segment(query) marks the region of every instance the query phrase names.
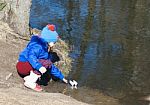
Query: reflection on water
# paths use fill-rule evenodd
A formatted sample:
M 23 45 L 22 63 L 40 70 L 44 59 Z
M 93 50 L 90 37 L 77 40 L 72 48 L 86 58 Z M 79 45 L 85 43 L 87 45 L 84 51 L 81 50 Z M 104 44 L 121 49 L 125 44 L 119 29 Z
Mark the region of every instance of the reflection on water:
M 81 94 L 83 92 L 87 93 L 85 97 L 93 98 L 94 99 L 88 103 L 101 104 L 94 100 L 98 99 L 96 98 L 103 99 L 98 95 L 88 94 L 87 89 L 82 89 L 82 87 L 86 87 L 93 90 L 93 89 L 98 90 L 112 97 L 119 99 L 119 105 L 143 105 L 147 104 L 143 101 L 138 101 L 139 97 L 150 94 L 150 70 L 149 72 L 150 64 L 150 59 L 149 55 L 150 49 L 150 9 L 149 10 L 150 0 L 117 0 L 113 1 L 107 0 L 32 0 L 32 4 L 30 18 L 30 23 L 31 27 L 35 27 L 40 29 L 48 23 L 53 23 L 57 25 L 58 29 L 57 29 L 63 39 L 67 41 L 73 49 L 70 55 L 76 60 L 73 63 L 73 67 L 69 77 L 77 80 L 81 88 L 78 92 L 74 92 L 72 96 L 78 99 L 77 95 Z M 81 101 L 85 101 L 89 99 L 82 99 L 79 97 Z

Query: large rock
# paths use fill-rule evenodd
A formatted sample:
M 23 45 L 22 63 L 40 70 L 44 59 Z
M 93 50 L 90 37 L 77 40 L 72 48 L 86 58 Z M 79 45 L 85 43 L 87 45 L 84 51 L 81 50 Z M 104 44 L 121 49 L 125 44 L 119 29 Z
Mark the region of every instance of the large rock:
M 88 105 L 90 104 L 83 103 L 76 100 L 68 96 L 62 95 L 64 94 L 56 93 L 50 93 L 40 92 L 42 93 L 38 92 L 28 91 L 24 89 L 16 88 L 8 88 L 6 89 L 0 88 L 0 105 Z
M 31 3 L 31 0 L 0 0 L 0 20 L 7 21 L 5 22 L 9 23 L 10 27 L 12 27 L 15 31 L 16 33 L 20 33 L 19 34 L 24 36 L 29 35 L 29 15 Z

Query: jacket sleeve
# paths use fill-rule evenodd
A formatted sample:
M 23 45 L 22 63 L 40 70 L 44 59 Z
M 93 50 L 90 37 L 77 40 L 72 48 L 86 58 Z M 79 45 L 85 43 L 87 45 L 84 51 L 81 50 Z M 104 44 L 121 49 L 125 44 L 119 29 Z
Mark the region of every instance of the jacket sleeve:
M 28 53 L 28 60 L 30 64 L 31 64 L 34 69 L 39 70 L 40 67 L 42 67 L 41 63 L 39 62 L 37 56 L 38 58 L 38 54 L 40 54 L 40 49 L 37 48 L 39 47 L 34 47 L 30 48 L 30 49 Z
M 52 64 L 51 69 L 51 74 L 56 77 L 60 79 L 61 81 L 64 77 L 64 76 L 60 70 L 55 66 L 53 65 L 55 64 Z

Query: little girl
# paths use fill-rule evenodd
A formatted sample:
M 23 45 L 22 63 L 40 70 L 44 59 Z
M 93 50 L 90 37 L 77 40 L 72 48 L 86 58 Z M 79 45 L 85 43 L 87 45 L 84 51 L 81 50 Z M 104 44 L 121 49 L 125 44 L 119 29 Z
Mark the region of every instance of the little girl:
M 41 30 L 41 35 L 33 35 L 31 38 L 31 39 L 23 51 L 20 53 L 17 65 L 16 66 L 18 74 L 24 79 L 24 85 L 27 87 L 36 91 L 42 91 L 42 90 L 41 86 L 37 84 L 37 81 L 41 76 L 42 75 L 47 72 L 51 75 L 58 78 L 64 82 L 64 83 L 68 83 L 61 71 L 53 64 L 51 60 L 51 56 L 48 50 L 50 46 L 52 48 L 57 41 L 59 37 L 57 31 L 56 33 L 56 29 L 55 25 L 51 24 L 49 24 Z

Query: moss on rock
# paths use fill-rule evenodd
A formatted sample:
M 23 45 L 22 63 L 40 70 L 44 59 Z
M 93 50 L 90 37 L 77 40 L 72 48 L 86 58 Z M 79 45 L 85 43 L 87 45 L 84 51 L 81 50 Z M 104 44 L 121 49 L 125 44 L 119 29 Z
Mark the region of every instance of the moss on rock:
M 5 8 L 7 4 L 5 2 L 1 2 L 0 0 L 0 11 L 1 11 Z

